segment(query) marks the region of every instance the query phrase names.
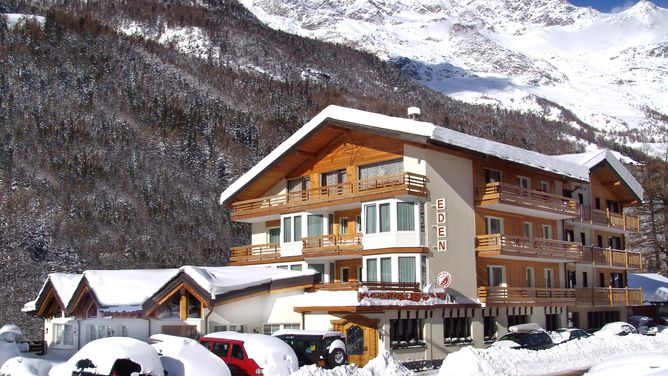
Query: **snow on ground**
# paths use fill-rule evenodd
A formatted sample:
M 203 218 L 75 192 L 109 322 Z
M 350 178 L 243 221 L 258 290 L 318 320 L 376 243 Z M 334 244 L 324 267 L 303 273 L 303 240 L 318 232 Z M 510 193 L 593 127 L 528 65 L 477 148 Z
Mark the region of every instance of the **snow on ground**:
M 360 368 L 355 365 L 345 365 L 329 369 L 320 368 L 314 365 L 305 366 L 301 367 L 298 371 L 292 374 L 292 376 L 381 376 L 404 376 L 413 375 L 414 373 L 406 368 L 394 359 L 389 352 L 385 351 L 372 360 L 364 367 Z
M 17 25 L 22 24 L 29 20 L 33 20 L 37 22 L 43 27 L 45 21 L 45 17 L 26 14 L 5 13 L 0 15 L 4 17 L 7 23 L 8 28 L 11 29 Z
M 662 334 L 652 337 L 632 334 L 624 337 L 601 337 L 593 336 L 588 338 L 566 342 L 547 350 L 535 351 L 522 349 L 518 350 L 498 347 L 492 347 L 481 349 L 466 347 L 446 357 L 439 371 L 439 376 L 455 375 L 459 376 L 472 375 L 541 375 L 588 368 L 598 363 L 626 354 L 657 352 L 668 353 L 668 335 Z
M 47 360 L 17 356 L 6 361 L 0 368 L 0 376 L 49 376 L 49 372 L 53 366 L 53 363 Z

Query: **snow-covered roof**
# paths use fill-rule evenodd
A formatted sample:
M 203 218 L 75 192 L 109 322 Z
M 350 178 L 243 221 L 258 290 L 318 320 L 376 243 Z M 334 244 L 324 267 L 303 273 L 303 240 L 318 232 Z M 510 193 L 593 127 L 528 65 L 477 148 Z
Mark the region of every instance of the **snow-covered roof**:
M 602 162 L 607 162 L 614 171 L 637 197 L 641 201 L 643 198 L 644 190 L 640 184 L 630 172 L 610 150 L 602 149 L 583 153 L 559 155 L 553 156 L 553 158 L 566 162 L 584 166 L 590 170 L 598 165 Z
M 38 300 L 43 299 L 48 287 L 52 286 L 55 294 L 63 305 L 63 308 L 67 307 L 82 277 L 82 274 L 62 273 L 50 273 L 47 277 L 38 294 L 38 299 L 25 303 L 22 309 L 23 312 L 31 312 L 36 311 Z
M 642 288 L 643 296 L 643 301 L 649 303 L 664 303 L 668 302 L 668 278 L 656 273 L 633 273 L 628 275 L 628 287 L 633 288 Z
M 557 160 L 550 156 L 497 142 L 469 135 L 429 123 L 403 118 L 395 117 L 334 105 L 330 105 L 314 117 L 257 164 L 228 187 L 220 196 L 220 203 L 224 204 L 266 170 L 276 161 L 292 150 L 304 139 L 327 121 L 332 121 L 345 124 L 351 127 L 392 134 L 408 138 L 416 142 L 429 143 L 455 147 L 517 163 L 533 168 L 575 179 L 589 182 L 589 171 L 581 165 Z

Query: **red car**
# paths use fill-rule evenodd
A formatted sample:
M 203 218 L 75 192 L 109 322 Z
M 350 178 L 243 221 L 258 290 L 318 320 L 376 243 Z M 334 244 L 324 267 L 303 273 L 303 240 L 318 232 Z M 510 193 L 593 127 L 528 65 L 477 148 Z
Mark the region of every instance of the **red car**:
M 289 375 L 298 370 L 298 360 L 292 348 L 284 342 L 278 338 L 261 334 L 241 333 L 228 331 L 212 333 L 200 338 L 199 342 L 225 362 L 231 371 L 232 376 L 251 376 L 267 374 L 274 375 Z

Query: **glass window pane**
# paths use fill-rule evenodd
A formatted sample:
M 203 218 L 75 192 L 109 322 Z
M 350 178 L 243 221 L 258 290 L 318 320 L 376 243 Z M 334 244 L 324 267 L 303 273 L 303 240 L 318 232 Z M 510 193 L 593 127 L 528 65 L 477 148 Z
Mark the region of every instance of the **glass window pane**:
M 324 264 L 308 264 L 308 269 L 311 269 L 317 271 L 321 274 L 321 279 L 324 274 L 324 270 L 325 268 Z
M 295 264 L 290 266 L 290 270 L 301 271 L 302 269 L 302 265 L 300 264 Z
M 315 236 L 319 236 L 323 235 L 323 215 L 308 215 L 307 220 L 307 227 L 308 225 L 307 232 L 309 237 Z
M 397 231 L 415 231 L 415 220 L 414 209 L 415 205 L 412 203 L 399 202 L 397 205 Z
M 365 205 L 365 212 L 366 232 L 367 234 L 376 233 L 376 216 L 377 218 L 376 212 L 377 208 L 376 205 Z
M 367 259 L 366 262 L 366 280 L 369 281 L 376 281 L 378 280 L 377 273 L 377 259 Z
M 381 281 L 384 282 L 391 282 L 392 280 L 391 267 L 391 258 L 381 258 Z
M 399 282 L 405 282 L 412 283 L 416 282 L 416 262 L 415 257 L 398 257 L 399 271 Z
M 283 242 L 288 243 L 286 242 L 291 242 L 292 230 L 291 222 L 291 218 L 288 217 L 283 219 Z
M 386 161 L 359 167 L 359 179 L 364 180 L 382 176 L 386 176 L 390 175 L 399 174 L 403 172 L 403 159 L 396 159 L 398 160 Z
M 269 243 L 279 243 L 280 241 L 280 228 L 273 228 L 269 229 Z
M 380 232 L 389 232 L 390 230 L 390 204 L 388 203 L 386 204 L 381 204 L 379 205 L 379 209 L 380 217 L 379 215 L 380 228 Z
M 295 216 L 293 221 L 294 225 L 294 229 L 293 238 L 295 242 L 301 240 L 302 238 L 302 217 L 301 215 L 299 216 Z

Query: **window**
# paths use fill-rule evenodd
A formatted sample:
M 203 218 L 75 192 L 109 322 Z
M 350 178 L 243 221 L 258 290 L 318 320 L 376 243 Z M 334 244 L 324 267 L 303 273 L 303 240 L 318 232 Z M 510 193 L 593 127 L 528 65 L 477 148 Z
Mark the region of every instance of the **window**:
M 545 317 L 546 327 L 544 328 L 548 331 L 553 331 L 558 329 L 561 327 L 560 320 L 561 316 L 558 314 L 546 314 Z
M 545 181 L 540 181 L 540 190 L 543 192 L 549 193 L 550 191 L 550 186 L 549 182 Z
M 281 269 L 286 270 L 288 269 L 288 266 L 286 265 L 280 265 L 276 266 L 277 269 Z
M 212 352 L 216 355 L 220 357 L 226 357 L 229 349 L 229 344 L 226 342 L 219 342 L 215 341 L 217 342 L 213 342 Z
M 501 171 L 486 168 L 485 171 L 485 182 L 488 183 L 500 183 L 501 181 Z
M 300 264 L 292 264 L 294 265 L 290 265 L 290 270 L 299 271 L 303 270 L 302 269 L 302 265 Z
M 608 245 L 610 248 L 619 250 L 622 249 L 621 241 L 621 237 L 615 236 L 609 236 L 608 239 Z
M 502 234 L 503 232 L 503 225 L 502 220 L 501 218 L 491 217 L 485 217 L 486 221 L 486 233 L 489 234 Z
M 299 216 L 295 216 L 293 219 L 293 225 L 294 229 L 293 234 L 293 241 L 297 242 L 302 240 L 302 217 L 300 214 Z
M 325 271 L 325 265 L 323 264 L 308 264 L 307 267 L 309 269 L 314 270 L 320 273 L 321 275 L 321 280 L 323 276 Z
M 348 232 L 348 218 L 344 217 L 339 219 L 339 232 L 340 234 L 344 234 Z
M 578 193 L 578 201 L 580 205 L 584 205 L 584 195 L 582 193 Z
M 422 327 L 422 319 L 395 319 L 390 321 L 390 341 L 391 348 L 397 348 L 413 346 L 425 346 Z
M 241 324 L 232 324 L 230 325 L 217 325 L 213 326 L 213 330 L 214 332 L 225 331 L 235 331 L 240 333 L 244 333 L 245 331 L 244 330 L 245 326 Z
M 291 192 L 296 192 L 309 189 L 310 187 L 310 181 L 308 177 L 301 177 L 297 178 L 288 180 L 287 184 L 288 186 L 288 192 L 293 193 Z
M 599 197 L 596 197 L 595 200 L 595 209 L 599 209 L 600 211 L 601 207 L 601 202 Z
M 403 173 L 404 169 L 403 164 L 403 159 L 397 159 L 395 160 L 385 161 L 377 163 L 367 165 L 359 167 L 359 179 L 362 180 L 370 179 L 378 177 L 393 175 L 397 175 Z
M 191 294 L 188 292 L 186 292 L 187 305 L 188 313 L 188 318 L 201 318 L 201 302 Z
M 97 318 L 98 316 L 98 311 L 97 307 L 95 303 L 91 303 L 91 304 L 88 310 L 87 315 L 88 318 Z
M 528 323 L 528 316 L 526 315 L 508 315 L 507 318 L 508 322 L 508 326 L 518 325 Z
M 531 222 L 523 222 L 523 227 L 524 237 L 527 238 L 531 238 L 533 237 L 532 224 Z
M 302 240 L 302 215 L 298 215 L 293 217 L 283 217 L 283 243 L 297 242 Z
M 68 324 L 53 324 L 53 342 L 55 345 L 68 346 L 73 346 L 73 326 Z
M 377 259 L 367 259 L 366 262 L 366 280 L 369 281 L 376 281 L 378 280 L 377 271 L 378 273 L 377 267 L 377 263 L 378 263 Z
M 603 247 L 603 239 L 601 235 L 597 235 L 597 245 L 600 249 L 601 248 Z
M 500 286 L 505 283 L 505 278 L 504 267 L 500 266 L 488 266 L 488 276 L 489 286 Z
M 340 268 L 340 281 L 344 282 L 348 282 L 349 280 L 349 268 L 347 267 L 344 267 Z
M 159 310 L 158 315 L 158 319 L 180 319 L 180 295 L 175 293 L 166 301 L 162 305 Z
M 345 169 L 339 170 L 321 174 L 321 178 L 321 193 L 324 195 L 331 195 L 342 194 L 344 191 L 344 184 L 347 180 L 347 173 Z
M 492 341 L 496 340 L 496 331 L 497 333 L 496 324 L 496 317 L 492 316 L 484 316 L 484 341 Z
M 265 324 L 263 328 L 263 334 L 267 335 L 271 335 L 275 332 L 281 329 L 279 324 Z
M 526 270 L 526 287 L 535 287 L 535 283 L 534 268 L 532 267 L 527 267 Z
M 307 215 L 307 237 L 322 236 L 323 234 L 323 215 Z
M 287 217 L 283 219 L 283 242 L 286 243 L 292 242 L 292 219 L 291 217 Z
M 362 225 L 361 216 L 356 216 L 356 220 L 355 227 L 357 233 L 362 232 Z
M 517 176 L 517 184 L 520 188 L 525 189 L 530 189 L 531 185 L 530 180 L 530 178 L 522 176 Z
M 399 282 L 408 283 L 412 283 L 416 282 L 416 261 L 415 257 L 398 257 L 399 275 Z
M 245 358 L 243 350 L 241 346 L 242 345 L 234 344 L 233 343 L 231 353 L 231 357 L 234 358 L 242 360 Z
M 564 230 L 564 240 L 570 242 L 574 242 L 574 230 L 573 230 L 568 229 Z
M 575 288 L 576 286 L 576 271 L 572 270 L 568 270 L 570 271 L 567 271 L 568 285 L 569 288 Z
M 414 203 L 408 202 L 397 202 L 397 231 L 415 231 L 415 207 Z
M 391 258 L 382 258 L 380 259 L 381 267 L 381 281 L 384 282 L 392 282 L 391 263 Z
M 385 203 L 383 204 L 373 204 L 365 205 L 365 211 L 366 233 L 370 234 L 378 232 L 390 232 L 390 203 Z
M 582 283 L 583 287 L 588 287 L 588 278 L 587 272 L 582 272 Z
M 376 227 L 377 207 L 374 203 L 374 205 L 365 205 L 365 219 L 366 227 L 365 232 L 368 234 L 377 233 Z
M 110 337 L 114 335 L 114 331 L 112 330 L 111 326 L 107 325 L 88 325 L 88 342 L 93 341 L 97 339 L 103 338 Z
M 472 341 L 471 335 L 471 331 L 470 318 L 466 317 L 458 317 L 456 318 L 445 318 L 443 323 L 444 327 L 444 343 L 447 344 L 467 343 Z
M 621 273 L 611 273 L 610 276 L 610 286 L 614 288 L 620 288 L 624 287 L 623 280 L 623 274 Z
M 586 245 L 586 234 L 583 232 L 581 232 L 580 235 L 580 239 L 581 243 L 583 246 Z
M 606 200 L 606 206 L 610 213 L 620 213 L 620 207 L 619 202 L 611 200 Z
M 553 286 L 553 269 L 544 269 L 545 285 L 546 288 L 552 288 Z
M 552 239 L 552 226 L 543 224 L 542 226 L 543 238 L 546 239 Z
M 268 238 L 270 244 L 279 243 L 280 241 L 280 227 L 278 228 L 270 228 L 268 232 L 269 240 Z

